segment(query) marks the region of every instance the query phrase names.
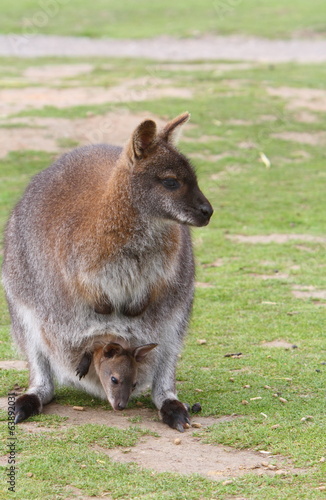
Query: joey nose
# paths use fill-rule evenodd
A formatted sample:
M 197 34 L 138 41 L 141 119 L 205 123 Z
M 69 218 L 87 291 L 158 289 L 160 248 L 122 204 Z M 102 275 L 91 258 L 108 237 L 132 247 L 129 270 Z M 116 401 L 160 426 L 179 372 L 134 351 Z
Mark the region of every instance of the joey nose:
M 117 409 L 120 411 L 125 409 L 125 405 L 123 403 L 119 403 Z

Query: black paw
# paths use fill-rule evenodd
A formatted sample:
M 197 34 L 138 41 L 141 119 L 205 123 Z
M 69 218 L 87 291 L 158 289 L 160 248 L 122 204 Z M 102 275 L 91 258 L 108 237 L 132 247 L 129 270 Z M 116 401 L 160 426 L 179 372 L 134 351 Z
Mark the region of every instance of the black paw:
M 15 403 L 15 419 L 14 421 L 16 425 L 31 416 L 39 414 L 41 411 L 41 403 L 39 397 L 33 394 L 24 394 L 17 399 Z
M 184 432 L 185 428 L 190 424 L 190 417 L 188 412 L 183 403 L 177 400 L 166 399 L 164 402 L 160 411 L 164 423 L 168 424 L 172 428 L 176 429 L 180 432 Z
M 76 375 L 79 376 L 79 380 L 80 379 L 85 376 L 88 373 L 90 365 L 92 361 L 92 353 L 86 351 L 79 363 L 76 370 Z

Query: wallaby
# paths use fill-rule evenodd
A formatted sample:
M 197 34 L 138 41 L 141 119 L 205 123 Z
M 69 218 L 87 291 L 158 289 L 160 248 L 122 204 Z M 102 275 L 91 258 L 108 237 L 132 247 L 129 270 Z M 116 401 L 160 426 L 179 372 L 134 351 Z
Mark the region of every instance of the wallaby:
M 190 118 L 186 112 L 170 121 L 158 134 L 154 120 L 146 120 L 139 124 L 124 148 L 108 145 L 95 145 L 78 148 L 62 156 L 49 167 L 35 176 L 14 209 L 6 227 L 3 269 L 3 281 L 12 321 L 12 334 L 29 362 L 30 381 L 28 391 L 16 400 L 16 423 L 42 411 L 43 406 L 51 401 L 54 395 L 54 377 L 61 384 L 76 385 L 95 395 L 103 396 L 103 389 L 99 378 L 77 380 L 75 375 L 76 361 L 91 340 L 105 335 L 108 330 L 131 345 L 159 344 L 151 356 L 151 366 L 148 371 L 153 402 L 159 409 L 163 422 L 182 432 L 189 422 L 189 415 L 185 407 L 177 398 L 175 384 L 175 370 L 192 307 L 194 291 L 194 260 L 189 226 L 206 226 L 214 210 L 199 188 L 194 170 L 189 161 L 174 145 L 181 126 Z
M 158 345 L 156 344 L 151 344 L 139 346 L 133 349 L 129 347 L 124 347 L 119 343 L 115 342 L 111 342 L 106 344 L 95 347 L 93 351 L 86 351 L 78 364 L 76 372 L 80 379 L 88 374 L 92 361 L 93 361 L 95 370 L 101 382 L 109 402 L 114 410 L 123 410 L 127 405 L 131 395 L 140 386 L 142 389 L 143 378 L 139 377 L 140 365 L 143 365 L 148 353 Z

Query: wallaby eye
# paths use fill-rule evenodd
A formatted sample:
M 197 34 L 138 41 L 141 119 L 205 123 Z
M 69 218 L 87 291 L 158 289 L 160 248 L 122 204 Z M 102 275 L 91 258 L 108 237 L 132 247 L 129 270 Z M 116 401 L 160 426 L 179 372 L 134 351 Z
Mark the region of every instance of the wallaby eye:
M 117 378 L 116 378 L 113 376 L 111 376 L 111 380 L 113 384 L 118 384 L 118 382 Z
M 162 179 L 161 181 L 164 187 L 169 190 L 175 190 L 179 188 L 180 187 L 180 183 L 174 178 L 164 178 L 166 179 Z

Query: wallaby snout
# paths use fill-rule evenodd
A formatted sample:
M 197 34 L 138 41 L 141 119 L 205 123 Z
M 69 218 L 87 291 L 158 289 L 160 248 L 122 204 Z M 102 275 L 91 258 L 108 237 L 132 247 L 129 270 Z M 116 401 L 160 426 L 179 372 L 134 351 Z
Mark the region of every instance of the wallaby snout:
M 198 189 L 199 192 L 197 198 L 196 210 L 197 212 L 196 224 L 194 223 L 193 225 L 198 227 L 205 226 L 208 224 L 213 213 L 213 209 L 210 203 L 200 190 Z

